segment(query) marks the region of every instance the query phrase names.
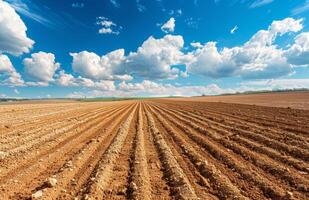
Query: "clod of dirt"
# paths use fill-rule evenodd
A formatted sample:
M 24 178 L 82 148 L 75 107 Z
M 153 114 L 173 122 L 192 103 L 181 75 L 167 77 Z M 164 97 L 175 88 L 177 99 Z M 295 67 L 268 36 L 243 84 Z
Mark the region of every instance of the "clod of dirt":
M 73 166 L 73 165 L 72 161 L 68 161 L 65 165 L 66 168 L 72 168 Z
M 126 195 L 127 191 L 126 188 L 124 188 L 120 190 L 117 192 L 117 195 Z
M 290 200 L 294 198 L 292 197 L 294 197 L 292 192 L 288 191 L 286 193 L 286 197 L 285 195 L 286 199 Z
M 38 199 L 42 197 L 43 195 L 43 191 L 41 190 L 39 190 L 33 194 L 32 193 L 32 197 L 31 195 L 32 199 Z
M 57 183 L 57 179 L 53 178 L 49 178 L 46 182 L 46 185 L 49 187 L 55 187 Z
M 131 182 L 130 185 L 130 189 L 133 191 L 137 191 L 137 189 L 138 189 L 136 184 L 133 182 Z
M 7 155 L 8 154 L 2 151 L 0 151 L 0 161 L 4 159 L 5 159 L 5 158 Z

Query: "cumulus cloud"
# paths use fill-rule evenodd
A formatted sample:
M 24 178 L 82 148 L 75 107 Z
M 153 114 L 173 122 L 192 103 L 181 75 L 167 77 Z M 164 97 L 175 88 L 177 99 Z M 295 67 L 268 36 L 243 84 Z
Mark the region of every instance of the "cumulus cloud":
M 209 42 L 204 45 L 203 48 L 199 48 L 193 52 L 191 52 L 192 60 L 188 64 L 188 71 L 191 73 L 199 74 L 210 77 L 217 78 L 232 76 L 239 76 L 245 78 L 273 78 L 288 74 L 292 72 L 292 67 L 285 56 L 285 52 L 274 44 L 274 42 L 277 37 L 290 32 L 298 32 L 303 28 L 302 23 L 303 19 L 296 20 L 291 18 L 287 18 L 280 21 L 274 21 L 267 30 L 260 30 L 247 42 L 242 46 L 230 48 L 223 48 L 222 50 L 218 50 L 215 42 Z
M 95 88 L 106 91 L 114 91 L 115 89 L 114 81 L 106 80 L 93 81 L 93 80 L 86 78 L 84 78 L 80 76 L 76 78 L 73 75 L 65 73 L 62 69 L 56 76 L 56 83 L 61 86 L 67 86 L 65 87 L 71 86 L 76 87 L 80 87 Z
M 175 26 L 175 20 L 172 16 L 168 21 L 161 26 L 161 30 L 166 33 L 173 32 L 174 32 Z
M 219 86 L 215 84 L 211 84 L 206 86 L 176 86 L 171 84 L 167 84 L 157 83 L 149 80 L 145 80 L 138 83 L 130 83 L 122 82 L 117 86 L 117 90 L 112 93 L 108 92 L 104 92 L 94 91 L 96 92 L 91 94 L 94 96 L 196 96 L 205 94 L 206 95 L 213 95 L 225 93 L 232 93 L 236 91 L 229 89 L 223 89 L 219 87 Z
M 34 41 L 27 37 L 26 30 L 27 32 L 27 27 L 21 19 L 19 15 L 15 12 L 14 8 L 10 6 L 10 4 L 4 1 L 0 0 L 0 53 L 6 52 L 7 53 L 18 56 L 24 53 L 28 53 L 29 51 L 32 47 L 34 43 Z
M 116 71 L 122 71 L 117 68 L 120 68 L 124 60 L 125 60 L 124 49 L 118 49 L 100 57 L 96 54 L 92 52 L 84 51 L 77 53 L 70 53 L 70 54 L 73 58 L 72 66 L 74 71 L 84 77 L 87 78 L 98 80 L 105 79 L 120 79 L 124 78 L 126 79 L 130 77 L 126 76 L 120 76 L 126 74 L 117 74 Z
M 183 63 L 184 55 L 181 50 L 184 45 L 184 41 L 182 36 L 167 35 L 160 39 L 156 39 L 151 36 L 138 48 L 137 52 L 131 52 L 127 57 L 125 65 L 125 69 L 131 71 L 130 75 L 131 74 L 146 78 L 155 79 L 174 78 L 178 77 L 179 71 L 177 68 L 174 68 L 171 66 Z
M 56 63 L 54 54 L 50 53 L 43 52 L 39 52 L 37 53 L 33 53 L 30 58 L 24 58 L 23 63 L 25 68 L 25 72 L 29 79 L 33 80 L 34 81 L 46 83 L 52 81 L 54 75 L 56 71 L 60 66 L 60 64 Z
M 183 48 L 184 42 L 182 36 L 165 35 L 163 38 L 157 39 L 151 36 L 138 48 L 136 52 L 130 52 L 126 57 L 125 54 L 124 49 L 115 50 L 100 57 L 96 54 L 92 52 L 84 51 L 77 53 L 73 53 L 69 54 L 73 57 L 72 66 L 74 71 L 83 77 L 95 80 L 132 80 L 134 76 L 151 79 L 159 79 L 170 78 L 170 79 L 178 77 L 179 69 L 172 66 L 174 65 L 181 64 L 186 56 L 182 53 L 181 49 Z
M 21 76 L 16 70 L 8 57 L 8 56 L 0 54 L 0 81 L 2 85 L 19 86 L 23 86 L 24 84 L 24 82 Z
M 309 65 L 309 32 L 304 32 L 296 36 L 294 44 L 285 52 L 288 62 L 294 65 Z
M 190 45 L 195 48 L 201 48 L 204 46 L 199 42 L 191 42 Z
M 117 25 L 117 24 L 105 17 L 100 16 L 100 17 L 97 18 L 97 25 L 101 26 L 101 27 L 98 32 L 100 33 L 98 34 L 110 34 L 119 35 L 120 33 L 120 29 L 121 31 L 122 27 Z

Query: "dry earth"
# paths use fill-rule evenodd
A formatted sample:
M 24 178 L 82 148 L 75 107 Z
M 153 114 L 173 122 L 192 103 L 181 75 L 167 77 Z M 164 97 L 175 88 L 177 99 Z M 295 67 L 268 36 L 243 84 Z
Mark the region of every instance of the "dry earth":
M 244 104 L 257 105 L 275 107 L 289 107 L 299 109 L 304 109 L 309 110 L 309 91 L 301 91 L 299 92 L 281 92 L 267 93 L 235 95 L 210 96 L 204 97 L 177 98 L 175 100 L 187 101 L 210 102 L 216 102 L 235 103 Z
M 79 102 L 0 105 L 0 199 L 160 199 L 305 199 L 309 199 L 309 112 L 304 110 L 221 103 L 211 103 L 161 99 L 155 100 L 84 103 Z

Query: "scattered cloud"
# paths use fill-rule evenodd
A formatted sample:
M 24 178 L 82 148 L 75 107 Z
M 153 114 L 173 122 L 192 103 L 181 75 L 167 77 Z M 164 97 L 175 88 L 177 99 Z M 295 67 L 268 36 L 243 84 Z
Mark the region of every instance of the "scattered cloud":
M 138 48 L 137 52 L 132 52 L 127 56 L 124 69 L 130 72 L 129 74 L 136 75 L 140 77 L 151 79 L 161 79 L 168 78 L 172 79 L 178 77 L 179 71 L 177 68 L 174 68 L 171 66 L 179 64 L 183 62 L 184 55 L 181 50 L 184 45 L 184 41 L 182 36 L 167 35 L 160 39 L 156 39 L 151 36 Z
M 297 15 L 307 11 L 309 11 L 309 0 L 306 0 L 303 5 L 295 8 L 290 12 L 294 15 Z
M 71 4 L 72 8 L 83 8 L 85 6 L 84 3 L 76 2 Z
M 68 98 L 79 99 L 88 97 L 87 96 L 87 95 L 83 93 L 78 91 L 75 91 L 71 93 L 66 96 Z
M 97 18 L 97 25 L 100 25 L 101 27 L 98 32 L 100 33 L 98 34 L 110 34 L 119 35 L 120 33 L 120 29 L 121 31 L 122 27 L 117 25 L 117 24 L 105 17 L 100 16 L 100 17 Z
M 243 46 L 239 46 L 231 48 L 226 47 L 219 51 L 215 42 L 207 42 L 201 49 L 201 47 L 190 53 L 191 57 L 191 61 L 186 65 L 188 65 L 187 69 L 189 73 L 198 74 L 214 78 L 228 77 L 233 76 L 239 76 L 245 78 L 257 78 L 261 79 L 278 77 L 292 73 L 292 65 L 287 61 L 284 50 L 280 49 L 274 42 L 277 37 L 290 32 L 299 32 L 303 27 L 302 25 L 303 19 L 296 20 L 291 18 L 287 18 L 280 21 L 274 21 L 267 30 L 260 30 L 247 42 Z
M 233 27 L 230 31 L 231 34 L 233 34 L 238 30 L 238 26 L 237 25 Z
M 241 83 L 242 86 L 245 86 L 255 88 L 258 90 L 273 90 L 292 89 L 298 89 L 309 88 L 309 79 L 270 79 L 266 80 L 248 81 Z
M 160 39 L 156 39 L 151 36 L 138 48 L 136 52 L 130 52 L 126 57 L 125 54 L 124 49 L 119 49 L 108 53 L 100 57 L 96 53 L 84 51 L 77 53 L 73 53 L 69 54 L 73 57 L 72 67 L 74 71 L 83 77 L 95 80 L 131 80 L 132 76 L 136 76 L 151 79 L 161 79 L 168 78 L 172 79 L 178 77 L 179 69 L 171 67 L 180 63 L 183 63 L 184 55 L 181 51 L 183 47 L 184 43 L 182 36 L 167 35 Z
M 200 18 L 196 19 L 192 17 L 189 17 L 184 20 L 184 21 L 187 25 L 188 27 L 192 28 L 197 29 L 199 25 Z
M 23 81 L 21 76 L 16 70 L 10 60 L 8 56 L 0 54 L 0 85 L 18 86 L 22 86 L 24 85 L 24 81 Z
M 24 53 L 28 53 L 32 47 L 34 43 L 34 41 L 27 37 L 26 30 L 27 32 L 27 27 L 21 19 L 19 15 L 15 12 L 14 8 L 10 6 L 10 4 L 1 0 L 0 3 L 0 14 L 1 18 L 0 23 L 0 53 L 7 53 L 18 56 Z
M 143 12 L 147 9 L 146 8 L 141 2 L 141 0 L 136 0 L 137 11 L 138 10 L 139 12 Z
M 20 94 L 19 90 L 15 88 L 13 91 L 15 94 L 19 95 Z
M 181 16 L 183 12 L 182 9 L 173 9 L 167 10 L 169 9 L 162 8 L 161 11 L 166 13 L 171 16 L 176 16 L 177 17 Z
M 47 83 L 51 81 L 53 81 L 53 77 L 56 71 L 56 70 L 60 68 L 60 64 L 55 62 L 55 58 L 54 54 L 40 51 L 41 52 L 31 54 L 31 58 L 25 58 L 23 61 L 24 66 L 25 70 L 25 73 L 29 79 L 37 82 L 41 82 L 42 84 Z
M 75 78 L 73 75 L 65 73 L 62 69 L 56 76 L 55 81 L 56 79 L 56 84 L 67 87 L 80 87 L 93 88 L 102 90 L 107 91 L 114 91 L 115 89 L 114 81 L 108 80 L 101 80 L 97 81 L 86 78 L 84 78 L 80 76 Z
M 120 5 L 117 0 L 110 0 L 110 2 L 114 7 L 119 8 L 120 6 Z
M 97 80 L 101 80 L 103 79 L 107 80 L 120 79 L 123 77 L 115 75 L 125 75 L 123 74 L 116 74 L 117 68 L 120 68 L 124 60 L 125 60 L 124 49 L 118 49 L 100 57 L 96 54 L 92 52 L 84 51 L 77 53 L 71 53 L 69 54 L 73 57 L 72 66 L 73 70 L 77 73 L 86 78 Z
M 296 36 L 294 43 L 285 53 L 286 56 L 288 60 L 288 62 L 294 65 L 303 65 L 308 66 L 309 64 L 309 32 L 303 32 Z
M 132 83 L 120 82 L 115 91 L 104 91 L 96 90 L 88 92 L 87 94 L 83 93 L 82 97 L 87 96 L 87 97 L 110 96 L 128 97 L 133 96 L 195 96 L 204 94 L 207 95 L 214 95 L 224 93 L 232 93 L 236 90 L 228 89 L 221 89 L 218 85 L 214 84 L 203 86 L 178 86 L 170 84 L 164 84 L 155 82 L 148 80 L 143 80 L 142 82 Z
M 255 0 L 252 4 L 251 3 L 249 7 L 251 8 L 255 8 L 260 7 L 271 3 L 275 0 Z
M 203 45 L 199 42 L 191 42 L 190 45 L 195 48 L 203 48 Z
M 175 18 L 171 17 L 168 21 L 161 26 L 161 30 L 166 33 L 173 32 L 174 32 L 175 26 Z

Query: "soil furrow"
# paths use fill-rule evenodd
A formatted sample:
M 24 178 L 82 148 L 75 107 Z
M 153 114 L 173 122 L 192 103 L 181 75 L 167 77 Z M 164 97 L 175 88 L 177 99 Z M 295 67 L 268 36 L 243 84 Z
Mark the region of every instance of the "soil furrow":
M 150 128 L 160 155 L 163 163 L 163 166 L 165 169 L 166 176 L 168 177 L 172 192 L 176 199 L 198 199 L 197 194 L 196 196 L 195 192 L 188 179 L 174 157 L 172 152 L 169 147 L 164 140 L 161 134 L 157 128 L 156 126 L 153 118 L 149 111 L 145 111 L 149 122 Z

